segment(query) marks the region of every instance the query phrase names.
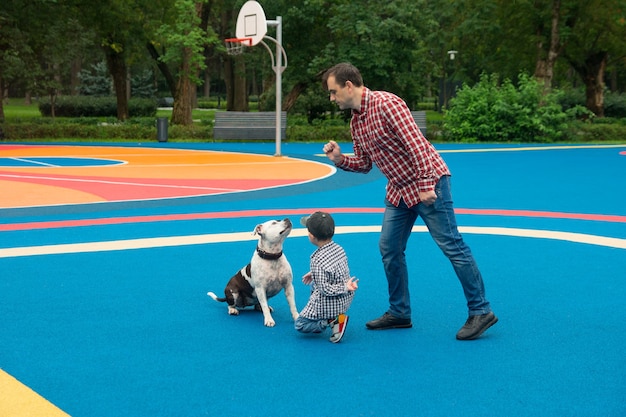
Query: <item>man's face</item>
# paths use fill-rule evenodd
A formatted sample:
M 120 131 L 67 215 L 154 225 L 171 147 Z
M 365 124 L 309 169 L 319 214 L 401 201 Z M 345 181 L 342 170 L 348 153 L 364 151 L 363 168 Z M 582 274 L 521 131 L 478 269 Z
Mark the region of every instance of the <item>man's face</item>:
M 339 86 L 336 82 L 335 76 L 330 75 L 327 80 L 327 85 L 330 96 L 330 100 L 335 102 L 341 110 L 352 108 L 353 91 L 352 84 L 349 80 L 344 87 Z

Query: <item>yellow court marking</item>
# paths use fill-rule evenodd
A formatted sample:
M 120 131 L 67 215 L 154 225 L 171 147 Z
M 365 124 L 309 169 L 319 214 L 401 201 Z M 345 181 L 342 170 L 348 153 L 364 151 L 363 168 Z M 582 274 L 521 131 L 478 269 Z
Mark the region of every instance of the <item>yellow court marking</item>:
M 512 147 L 495 148 L 457 149 L 438 149 L 437 152 L 442 153 L 475 153 L 498 152 L 508 152 L 531 151 L 565 150 L 578 149 L 595 149 L 618 148 L 626 148 L 626 144 L 610 144 L 608 145 L 565 145 L 543 146 Z M 324 157 L 327 155 L 321 153 L 314 156 Z M 344 155 L 355 155 L 352 153 L 344 153 Z
M 69 415 L 58 408 L 5 372 L 0 369 L 0 416 L 5 417 L 69 417 Z
M 619 144 L 615 145 L 566 145 L 544 146 L 535 147 L 537 146 L 504 148 L 490 148 L 468 149 L 446 150 L 438 150 L 439 153 L 461 153 L 484 152 L 500 152 L 523 151 L 535 151 L 558 150 L 583 149 L 613 148 L 622 148 L 626 147 L 626 144 Z

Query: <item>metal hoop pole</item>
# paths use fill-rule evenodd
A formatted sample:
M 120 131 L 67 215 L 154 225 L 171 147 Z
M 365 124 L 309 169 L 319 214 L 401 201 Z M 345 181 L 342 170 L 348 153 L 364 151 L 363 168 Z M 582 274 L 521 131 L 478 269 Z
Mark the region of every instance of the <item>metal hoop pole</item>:
M 270 47 L 264 41 L 258 42 L 263 45 L 271 56 L 272 68 L 275 73 L 280 64 L 280 72 L 284 71 L 288 65 L 287 64 L 287 56 L 285 51 L 276 39 L 265 35 L 264 39 L 272 40 L 276 46 L 277 51 L 280 50 L 282 58 L 284 59 L 285 63 L 284 65 L 275 61 L 275 56 Z
M 268 49 L 272 58 L 273 68 L 276 75 L 276 149 L 275 156 L 281 156 L 281 144 L 282 108 L 282 73 L 286 67 L 286 53 L 282 45 L 282 17 L 278 15 L 275 21 L 267 21 L 267 24 L 271 26 L 276 26 L 276 32 L 277 40 L 267 36 L 265 38 L 272 40 L 276 45 L 276 55 L 272 54 L 271 49 L 264 42 L 260 42 Z M 285 58 L 285 66 L 283 67 L 281 61 L 284 54 Z

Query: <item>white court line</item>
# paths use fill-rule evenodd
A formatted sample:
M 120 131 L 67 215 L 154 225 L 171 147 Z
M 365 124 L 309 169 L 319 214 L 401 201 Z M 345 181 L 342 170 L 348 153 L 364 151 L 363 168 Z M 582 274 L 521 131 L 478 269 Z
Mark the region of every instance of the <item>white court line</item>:
M 154 248 L 231 242 L 252 241 L 259 239 L 250 232 L 235 232 L 233 233 L 225 233 L 134 239 L 96 242 L 20 247 L 0 249 L 0 258 L 6 258 L 45 255 L 98 252 Z M 476 227 L 468 226 L 459 228 L 460 233 L 507 236 L 556 240 L 622 249 L 626 249 L 626 239 L 607 237 L 587 234 L 545 230 L 493 227 Z M 335 234 L 380 233 L 381 226 L 341 226 L 336 228 Z M 297 237 L 307 236 L 306 230 L 301 228 L 293 230 L 290 236 Z M 427 232 L 426 226 L 414 226 L 412 232 Z
M 11 157 L 6 159 L 16 160 L 15 161 L 25 162 L 30 164 L 48 167 L 58 167 L 58 165 L 54 165 L 49 163 L 45 163 L 40 161 L 33 160 L 22 158 L 15 157 Z M 22 168 L 21 166 L 19 167 L 15 167 L 18 168 Z

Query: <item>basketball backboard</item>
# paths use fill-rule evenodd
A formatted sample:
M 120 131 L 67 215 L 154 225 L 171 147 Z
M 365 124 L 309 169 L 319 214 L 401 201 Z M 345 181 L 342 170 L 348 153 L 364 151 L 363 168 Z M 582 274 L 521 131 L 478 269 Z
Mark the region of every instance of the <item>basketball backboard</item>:
M 249 0 L 244 4 L 240 10 L 236 25 L 236 38 L 251 38 L 252 46 L 256 45 L 262 41 L 267 32 L 267 20 L 263 8 L 257 1 Z

